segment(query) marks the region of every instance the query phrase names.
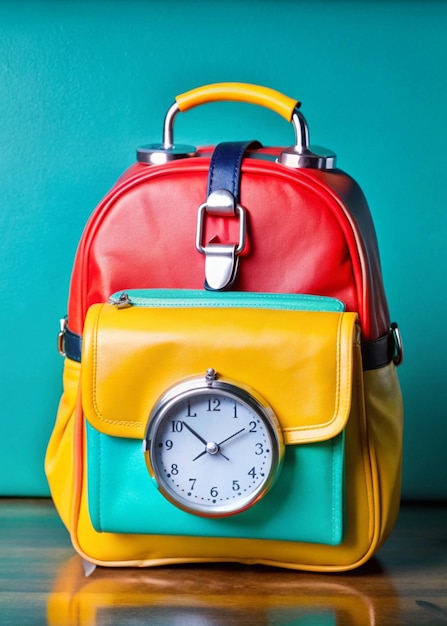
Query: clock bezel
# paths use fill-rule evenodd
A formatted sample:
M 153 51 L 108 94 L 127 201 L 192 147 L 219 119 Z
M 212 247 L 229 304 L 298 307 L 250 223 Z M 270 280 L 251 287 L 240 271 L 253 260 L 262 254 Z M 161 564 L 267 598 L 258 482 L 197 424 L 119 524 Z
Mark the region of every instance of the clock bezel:
M 181 380 L 167 390 L 156 402 L 150 414 L 143 443 L 145 459 L 150 476 L 154 479 L 158 489 L 168 501 L 184 511 L 203 517 L 224 517 L 238 514 L 252 507 L 265 496 L 278 477 L 284 456 L 284 442 L 280 424 L 273 410 L 267 402 L 257 391 L 241 382 L 215 376 L 211 377 L 209 373 L 215 371 L 210 368 L 205 376 L 196 376 Z M 176 406 L 190 398 L 210 394 L 228 397 L 243 404 L 260 419 L 267 433 L 271 446 L 271 465 L 269 471 L 256 488 L 248 495 L 235 499 L 228 503 L 204 504 L 191 502 L 191 500 L 182 497 L 169 483 L 158 469 L 155 459 L 157 433 L 164 420 Z

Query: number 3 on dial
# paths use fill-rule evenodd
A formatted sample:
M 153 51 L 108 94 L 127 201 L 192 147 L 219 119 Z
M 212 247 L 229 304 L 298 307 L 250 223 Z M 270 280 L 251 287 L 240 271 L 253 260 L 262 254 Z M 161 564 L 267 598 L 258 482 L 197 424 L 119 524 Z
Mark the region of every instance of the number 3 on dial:
M 282 462 L 284 447 L 280 425 L 272 410 L 258 393 L 244 385 L 220 378 L 211 367 L 204 376 L 187 379 L 168 389 L 157 402 L 150 415 L 143 445 L 147 467 L 162 494 L 172 503 L 181 509 L 200 516 L 219 517 L 237 514 L 252 506 L 265 495 L 277 476 Z

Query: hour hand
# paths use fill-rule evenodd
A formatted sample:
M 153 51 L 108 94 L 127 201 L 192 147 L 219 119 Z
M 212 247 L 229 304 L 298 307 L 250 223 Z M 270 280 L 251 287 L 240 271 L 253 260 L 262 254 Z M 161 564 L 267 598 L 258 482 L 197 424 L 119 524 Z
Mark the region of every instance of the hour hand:
M 205 445 L 205 450 L 195 457 L 192 461 L 195 461 L 208 453 L 213 454 L 220 453 L 226 460 L 230 460 L 226 456 L 221 453 L 218 445 L 212 442 L 208 442 L 204 439 L 193 429 L 183 420 L 183 425 L 200 441 Z
M 194 436 L 206 446 L 208 442 L 203 438 L 193 429 L 184 421 L 182 423 Z
M 219 454 L 228 461 L 228 457 L 223 454 L 220 450 L 220 445 L 213 442 L 209 442 L 204 439 L 193 429 L 183 420 L 183 425 L 200 441 L 205 445 L 205 450 L 196 456 L 192 461 L 195 461 L 208 453 L 212 455 Z
M 207 442 L 205 449 L 205 450 L 198 455 L 192 460 L 195 461 L 208 453 L 208 454 L 213 455 L 219 454 L 229 462 L 229 458 L 221 452 L 219 445 L 214 442 Z

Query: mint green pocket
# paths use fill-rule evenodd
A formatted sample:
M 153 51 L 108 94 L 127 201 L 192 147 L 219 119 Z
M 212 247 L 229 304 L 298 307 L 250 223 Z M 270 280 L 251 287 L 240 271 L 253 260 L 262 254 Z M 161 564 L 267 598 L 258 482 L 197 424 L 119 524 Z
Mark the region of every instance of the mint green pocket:
M 286 446 L 285 459 L 277 482 L 262 500 L 245 512 L 230 517 L 213 519 L 204 518 L 182 511 L 167 501 L 159 492 L 154 482 L 148 474 L 140 441 L 109 436 L 98 432 L 87 423 L 88 473 L 88 497 L 90 517 L 95 530 L 104 532 L 251 538 L 309 542 L 338 545 L 343 538 L 344 433 L 331 440 L 317 443 Z

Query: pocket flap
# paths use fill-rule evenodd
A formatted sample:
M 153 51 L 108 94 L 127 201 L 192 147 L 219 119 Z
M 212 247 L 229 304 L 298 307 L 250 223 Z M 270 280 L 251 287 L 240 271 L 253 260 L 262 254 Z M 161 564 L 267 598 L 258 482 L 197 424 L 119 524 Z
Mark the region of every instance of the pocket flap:
M 82 365 L 82 394 L 85 417 L 94 428 L 107 435 L 143 439 L 148 417 L 159 396 L 168 388 L 186 377 L 204 374 L 208 368 L 214 368 L 221 376 L 238 381 L 253 388 L 264 397 L 275 413 L 282 427 L 285 441 L 289 444 L 322 441 L 336 436 L 345 426 L 350 412 L 354 345 L 359 342 L 355 313 L 290 310 L 277 310 L 230 307 L 146 307 L 132 306 L 122 309 L 111 304 L 97 304 L 90 307 L 84 327 Z

